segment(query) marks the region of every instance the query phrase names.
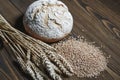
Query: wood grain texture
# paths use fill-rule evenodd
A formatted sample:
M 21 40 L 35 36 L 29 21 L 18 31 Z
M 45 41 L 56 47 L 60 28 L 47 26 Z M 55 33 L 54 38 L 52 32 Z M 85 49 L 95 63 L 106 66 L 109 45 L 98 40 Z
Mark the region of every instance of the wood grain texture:
M 98 46 L 102 46 L 102 49 L 108 57 L 110 54 L 111 58 L 109 60 L 109 65 L 108 63 L 109 70 L 107 70 L 103 72 L 96 78 L 82 78 L 73 77 L 64 79 L 67 80 L 120 80 L 120 0 L 62 0 L 68 7 L 73 16 L 74 20 L 74 27 L 72 33 L 75 35 L 79 35 L 83 36 L 90 42 L 95 42 L 95 45 Z M 29 4 L 36 0 L 0 0 L 0 14 L 2 14 L 11 25 L 18 29 L 22 31 L 24 31 L 24 28 L 22 23 L 22 19 L 25 12 Z M 12 56 L 13 52 L 7 46 L 5 47 L 4 45 L 4 48 L 0 49 L 0 80 L 31 80 L 31 78 L 27 75 L 22 72 L 19 67 L 15 62 L 14 56 Z

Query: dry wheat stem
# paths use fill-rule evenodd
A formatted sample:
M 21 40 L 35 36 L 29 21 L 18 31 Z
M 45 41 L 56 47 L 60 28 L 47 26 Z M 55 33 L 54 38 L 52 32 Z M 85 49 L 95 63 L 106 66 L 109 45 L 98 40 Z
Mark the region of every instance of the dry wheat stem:
M 9 25 L 5 19 L 0 15 L 0 35 L 13 51 L 15 56 L 17 59 L 23 70 L 32 76 L 34 80 L 41 80 L 48 79 L 48 77 L 42 69 L 43 69 L 45 68 L 47 72 L 49 73 L 50 77 L 54 80 L 62 80 L 61 75 L 64 74 L 69 75 L 67 76 L 72 76 L 74 74 L 70 64 L 65 60 L 62 56 L 58 55 L 56 49 L 54 49 L 54 48 L 39 40 L 37 40 L 23 33 L 18 30 L 17 30 Z M 42 65 L 44 68 L 41 67 Z
M 64 68 L 64 66 L 60 66 L 61 64 L 59 60 L 57 61 L 56 56 L 54 56 L 53 58 L 50 59 L 53 59 L 53 60 L 58 62 L 57 65 L 60 67 L 60 69 L 64 69 L 62 71 L 65 71 L 63 73 L 67 74 L 67 75 L 72 75 L 72 74 L 69 74 L 69 72 L 66 71 L 66 69 Z M 30 48 L 31 45 L 27 44 L 26 45 L 23 45 L 23 48 L 24 46 L 29 46 L 28 48 Z M 19 44 L 25 44 L 23 43 L 23 40 L 19 40 L 18 44 L 21 41 L 22 41 L 22 43 Z M 52 53 L 47 55 L 52 55 Z M 69 70 L 72 70 L 72 69 L 69 69 Z M 15 37 L 17 37 L 16 35 Z M 46 52 L 47 54 L 48 52 Z M 55 58 L 54 60 L 53 58 Z M 70 67 L 67 67 L 70 68 Z M 33 44 L 33 45 L 35 45 Z M 51 57 L 49 56 L 49 57 Z M 12 36 L 11 36 L 12 37 Z M 19 37 L 18 37 L 19 38 Z M 17 39 L 17 38 L 16 39 Z M 32 46 L 33 47 L 33 46 Z M 27 48 L 27 47 L 26 47 Z M 36 49 L 36 48 L 35 49 Z M 54 54 L 53 55 L 54 55 Z M 65 62 L 65 61 L 64 61 Z M 71 72 L 72 72 L 72 71 Z M 68 74 L 67 74 L 68 73 Z

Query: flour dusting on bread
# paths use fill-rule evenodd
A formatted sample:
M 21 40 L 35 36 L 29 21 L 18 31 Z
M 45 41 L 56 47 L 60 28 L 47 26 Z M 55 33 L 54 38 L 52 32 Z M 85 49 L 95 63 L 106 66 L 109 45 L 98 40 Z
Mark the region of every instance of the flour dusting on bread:
M 73 25 L 73 18 L 67 7 L 63 2 L 56 0 L 39 0 L 37 1 L 36 1 L 29 6 L 25 14 L 23 23 L 25 23 L 23 24 L 28 26 L 26 27 L 28 27 L 34 32 L 41 37 L 51 39 L 59 39 L 65 36 L 71 32 Z

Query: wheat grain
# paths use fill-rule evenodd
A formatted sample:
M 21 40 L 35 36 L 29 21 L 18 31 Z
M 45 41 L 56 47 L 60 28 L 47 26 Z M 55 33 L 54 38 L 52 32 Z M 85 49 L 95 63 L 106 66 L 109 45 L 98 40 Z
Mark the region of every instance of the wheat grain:
M 64 40 L 58 43 L 51 45 L 54 47 L 58 50 L 59 54 L 66 58 L 73 66 L 72 67 L 78 77 L 91 77 L 98 76 L 102 70 L 103 72 L 107 67 L 107 60 L 102 51 L 97 47 L 93 45 L 93 44 L 86 41 L 80 38 L 81 37 L 76 38 L 70 37 L 72 38 L 66 39 L 64 42 Z

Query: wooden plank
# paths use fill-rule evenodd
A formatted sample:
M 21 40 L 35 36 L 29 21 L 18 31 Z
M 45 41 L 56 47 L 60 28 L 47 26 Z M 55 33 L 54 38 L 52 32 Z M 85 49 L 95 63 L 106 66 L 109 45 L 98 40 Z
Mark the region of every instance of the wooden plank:
M 100 0 L 102 3 L 106 5 L 106 6 L 117 14 L 119 15 L 120 13 L 120 0 Z
M 0 74 L 3 76 L 0 76 L 0 80 L 23 80 L 23 79 L 18 72 L 13 64 L 13 63 L 9 56 L 7 56 L 9 55 L 5 53 L 10 53 L 6 51 L 5 48 L 1 50 L 0 53 L 0 65 L 1 63 L 0 68 Z M 11 52 L 10 54 L 12 55 Z M 2 78 L 4 79 L 1 79 Z
M 86 3 L 79 0 L 79 5 L 78 2 L 75 0 L 75 2 L 74 4 L 74 1 L 71 1 L 71 4 L 76 6 L 70 6 L 70 10 L 72 8 L 71 12 L 73 13 L 71 14 L 74 14 L 74 18 L 76 22 L 74 23 L 76 24 L 75 27 L 79 28 L 77 32 L 79 33 L 77 34 L 82 34 L 82 32 L 81 31 L 84 28 L 82 27 L 86 28 L 84 29 L 86 36 L 86 38 L 90 37 L 92 37 L 88 39 L 94 39 L 90 41 L 94 41 L 97 42 L 98 47 L 99 46 L 101 45 L 105 47 L 106 48 L 103 48 L 106 53 L 107 54 L 112 56 L 112 59 L 110 61 L 110 68 L 115 69 L 113 71 L 120 75 L 119 72 L 120 74 L 120 60 L 119 62 L 120 56 L 120 51 L 119 53 L 120 48 L 119 45 L 120 47 L 119 35 L 116 35 L 116 33 L 114 33 L 113 29 L 119 30 L 117 31 L 120 32 L 119 29 L 115 29 L 119 27 L 117 26 L 112 27 L 114 26 L 112 25 L 116 25 L 112 23 L 113 19 L 112 18 L 110 22 L 109 19 L 110 21 L 109 16 L 110 18 L 111 14 L 107 16 L 106 15 L 104 19 L 104 16 L 100 14 L 96 15 L 98 12 L 93 9 L 96 8 L 100 8 L 105 5 L 99 4 L 97 4 L 98 2 L 94 2 L 94 1 L 91 3 L 89 0 L 86 5 Z M 117 16 L 115 21 L 114 19 L 114 23 L 115 22 L 119 21 L 118 15 L 116 15 L 112 12 L 110 11 L 108 12 L 113 14 L 111 15 Z M 95 6 L 88 6 L 91 5 L 92 4 L 95 4 L 97 5 Z M 77 6 L 75 4 L 76 4 L 80 7 L 75 7 Z M 104 10 L 105 13 L 106 11 L 105 9 L 101 9 Z M 77 29 L 76 28 L 74 33 L 75 33 Z M 74 13 L 75 11 L 77 13 Z M 117 24 L 120 25 L 120 23 Z M 81 30 L 80 30 L 80 28 L 81 26 Z M 67 4 L 70 2 L 66 3 Z M 107 19 L 105 18 L 108 17 Z M 79 12 L 78 10 L 79 8 Z M 79 20 L 79 24 L 78 22 Z M 89 5 L 88 4 L 89 2 Z M 98 7 L 99 6 L 101 7 Z M 85 14 L 86 13 L 88 14 Z M 111 66 L 112 65 L 114 66 Z
M 0 13 L 7 19 L 5 20 L 9 20 L 7 21 L 11 23 L 11 25 L 14 25 L 18 17 L 21 16 L 21 12 L 20 14 L 19 10 L 17 10 L 15 6 L 11 4 L 13 3 L 9 2 L 9 0 L 0 0 Z
M 20 12 L 25 13 L 25 12 L 27 8 L 31 3 L 35 1 L 36 0 L 26 0 L 28 1 L 24 0 L 9 0 Z M 23 5 L 23 3 L 24 3 L 24 4 Z
M 99 37 L 99 40 L 102 40 L 102 43 L 104 44 L 104 46 L 107 46 L 109 48 L 109 51 L 107 51 L 106 53 L 110 54 L 112 56 L 113 59 L 111 59 L 116 61 L 112 61 L 110 62 L 110 65 L 114 65 L 112 66 L 112 69 L 114 68 L 114 69 L 116 69 L 116 71 L 114 70 L 116 73 L 120 75 L 120 66 L 119 65 L 120 65 L 120 61 L 119 61 L 120 55 L 119 54 L 120 54 L 119 50 L 120 51 L 120 47 L 119 47 L 120 45 L 119 44 L 120 44 L 120 41 L 119 41 L 120 39 L 119 38 L 120 38 L 120 35 L 119 34 L 120 34 L 120 31 L 119 31 L 120 29 L 119 28 L 120 28 L 120 18 L 119 18 L 119 15 L 116 15 L 111 10 L 108 9 L 103 5 L 102 4 L 100 5 L 100 2 L 97 2 L 97 1 L 95 3 L 91 1 L 91 2 L 87 2 L 86 6 L 87 5 L 86 7 L 88 7 L 86 8 L 88 11 L 89 12 L 94 15 L 93 16 L 97 18 L 97 20 L 95 20 L 95 21 L 93 20 L 94 21 L 93 23 L 95 22 L 95 25 L 96 23 L 101 23 L 102 22 L 103 25 L 101 25 L 100 24 L 95 26 L 94 28 L 97 26 L 100 26 L 100 28 L 102 33 L 99 32 L 99 33 L 96 33 L 96 34 L 100 34 L 100 35 L 97 35 L 97 37 Z M 114 16 L 114 19 L 109 16 Z M 117 31 L 117 33 L 114 31 L 114 28 Z M 94 6 L 91 6 L 91 4 L 95 4 Z M 99 9 L 95 9 L 96 7 L 99 8 Z M 100 9 L 104 11 L 101 12 Z M 103 13 L 102 12 L 104 12 L 104 15 L 102 15 Z M 107 13 L 111 13 L 111 14 L 107 14 Z M 104 16 L 106 14 L 106 16 Z M 95 21 L 97 21 L 97 22 L 95 22 Z M 104 37 L 103 39 L 102 37 Z M 114 62 L 113 64 L 112 62 Z M 98 11 L 99 10 L 99 12 Z M 98 22 L 98 21 L 100 21 Z M 116 24 L 118 24 L 116 25 Z M 93 34 L 94 35 L 94 33 Z M 103 33 L 103 35 L 102 34 Z M 104 36 L 104 35 L 106 35 Z M 85 3 L 84 3 L 85 4 Z M 96 3 L 96 4 L 95 3 Z M 98 4 L 99 3 L 99 4 Z M 103 6 L 104 6 L 104 7 Z M 103 8 L 102 7 L 103 7 Z M 105 7 L 105 8 L 104 7 Z M 99 37 L 100 36 L 100 37 Z M 105 49 L 106 50 L 106 49 Z M 114 67 L 113 67 L 114 66 Z
M 117 76 L 120 76 L 120 1 L 118 0 L 99 0 L 101 1 L 95 0 L 62 0 L 68 7 L 74 18 L 74 28 L 72 32 L 73 34 L 78 35 L 84 36 L 87 40 L 87 41 L 94 42 L 96 46 L 102 46 L 102 50 L 104 51 L 107 56 L 110 55 L 111 55 L 108 66 Z M 0 12 L 14 27 L 17 26 L 16 28 L 22 31 L 24 31 L 24 28 L 22 22 L 22 18 L 26 10 L 28 5 L 32 3 L 35 0 L 0 0 Z M 0 79 L 4 80 L 18 80 L 16 79 L 23 80 L 30 80 L 30 78 L 27 79 L 22 72 L 18 69 L 16 67 L 13 63 L 14 59 L 15 60 L 13 56 L 9 56 L 13 53 L 7 48 L 8 51 L 6 53 L 6 49 L 4 49 L 1 51 L 0 52 L 0 64 L 3 64 L 1 65 L 0 66 Z M 101 75 L 96 78 L 90 78 L 92 79 L 86 78 L 82 78 L 73 77 L 65 79 L 66 80 L 108 80 L 119 80 L 118 78 L 116 79 L 115 76 L 106 71 L 105 71 L 101 73 Z M 11 79 L 11 77 L 15 77 L 13 78 Z

